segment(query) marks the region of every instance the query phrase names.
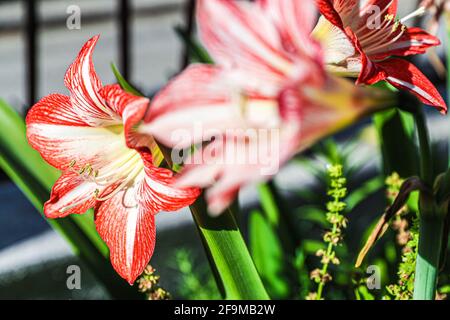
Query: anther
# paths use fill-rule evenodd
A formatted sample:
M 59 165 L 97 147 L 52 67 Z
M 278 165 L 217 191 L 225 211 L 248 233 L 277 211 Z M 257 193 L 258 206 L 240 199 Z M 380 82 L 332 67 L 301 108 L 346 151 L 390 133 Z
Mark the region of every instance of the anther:
M 75 166 L 76 162 L 76 160 L 72 160 L 69 165 L 69 168 L 71 168 Z

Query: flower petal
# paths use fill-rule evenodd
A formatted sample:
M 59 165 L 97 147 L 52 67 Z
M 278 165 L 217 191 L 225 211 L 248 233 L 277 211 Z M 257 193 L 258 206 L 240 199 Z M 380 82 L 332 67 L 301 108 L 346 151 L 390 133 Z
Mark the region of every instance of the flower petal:
M 143 271 L 149 262 L 154 250 L 156 230 L 154 216 L 161 211 L 175 211 L 193 203 L 200 194 L 199 188 L 182 188 L 174 186 L 173 174 L 170 170 L 154 167 L 152 163 L 151 154 L 143 148 L 140 152 L 146 169 L 136 180 L 133 184 L 116 194 L 112 198 L 98 204 L 96 208 L 96 217 L 95 222 L 99 233 L 110 249 L 110 259 L 115 270 L 125 279 L 132 284 Z
M 194 187 L 179 187 L 175 185 L 175 179 L 173 176 L 173 172 L 167 169 L 155 167 L 152 163 L 151 155 L 147 152 L 141 152 L 141 155 L 144 161 L 145 171 L 145 176 L 139 191 L 143 205 L 155 212 L 164 211 L 176 211 L 190 205 L 195 202 L 195 201 L 201 193 L 201 189 Z
M 281 38 L 283 48 L 287 51 L 297 55 L 313 57 L 320 60 L 320 47 L 316 42 L 311 39 L 310 35 L 316 21 L 316 8 L 314 0 L 304 0 L 300 1 L 286 0 L 258 0 L 259 4 L 263 7 L 267 14 L 273 18 Z
M 234 92 L 223 80 L 224 70 L 218 67 L 202 65 L 194 65 L 187 69 L 156 96 L 152 103 L 145 125 L 142 130 L 154 136 L 159 141 L 166 145 L 176 149 L 183 149 L 199 142 L 206 141 L 228 130 L 239 129 L 244 129 L 248 127 L 272 127 L 279 124 L 278 108 L 275 100 L 262 96 L 243 96 L 241 92 Z
M 132 284 L 143 271 L 149 262 L 153 253 L 155 245 L 156 231 L 154 213 L 143 206 L 135 204 L 137 198 L 143 196 L 136 190 L 121 191 L 112 198 L 99 204 L 96 209 L 95 222 L 98 233 L 108 246 L 110 250 L 110 259 L 113 266 L 120 276 Z
M 122 146 L 123 138 L 120 132 L 116 132 L 107 128 L 97 128 L 91 127 L 83 120 L 79 116 L 73 109 L 69 98 L 65 96 L 56 94 L 45 97 L 40 101 L 31 109 L 26 118 L 27 128 L 27 135 L 30 145 L 41 153 L 42 157 L 50 164 L 58 169 L 65 170 L 72 161 L 76 161 L 75 168 L 79 169 L 88 163 L 93 165 L 106 159 L 111 159 L 116 152 L 121 150 L 126 146 Z
M 237 68 L 252 81 L 244 78 L 239 85 L 256 88 L 277 86 L 285 80 L 285 76 L 296 72 L 293 65 L 293 61 L 283 47 L 279 33 L 273 21 L 260 6 L 253 3 L 224 0 L 199 0 L 197 13 L 200 35 L 204 44 L 212 55 L 216 63 L 227 68 Z
M 438 91 L 428 78 L 416 67 L 408 61 L 401 59 L 390 59 L 376 64 L 386 73 L 387 77 L 386 80 L 397 88 L 405 89 L 416 95 L 423 103 L 436 107 L 440 112 L 445 114 L 447 111 L 447 105 Z
M 324 49 L 325 61 L 326 64 L 333 64 L 337 66 L 341 66 L 344 63 L 351 57 L 355 55 L 355 48 L 348 36 L 342 29 L 334 25 L 323 16 L 319 19 L 318 23 L 312 33 L 313 37 L 321 42 Z M 345 69 L 348 69 L 348 66 L 344 66 Z
M 290 143 L 286 141 L 279 134 L 278 130 L 251 135 L 245 134 L 240 136 L 225 135 L 215 140 L 195 153 L 186 160 L 184 169 L 178 179 L 177 185 L 184 186 L 210 187 L 206 193 L 206 198 L 210 212 L 217 215 L 223 212 L 231 203 L 237 195 L 240 188 L 251 183 L 265 181 L 276 174 L 281 166 L 292 154 L 293 150 Z
M 150 103 L 149 99 L 143 97 L 139 97 L 126 92 L 117 84 L 115 85 L 110 85 L 103 87 L 100 93 L 107 105 L 117 113 L 122 118 L 127 145 L 128 147 L 133 149 L 145 146 L 154 147 L 155 141 L 151 136 L 139 134 L 134 128 L 144 117 L 148 109 Z
M 95 71 L 92 59 L 93 51 L 100 36 L 95 36 L 85 44 L 72 64 L 66 73 L 64 81 L 71 94 L 71 100 L 74 110 L 79 116 L 83 120 L 90 125 L 94 126 L 105 125 L 112 125 L 120 123 L 116 113 L 105 104 L 99 92 L 103 86 Z
M 99 187 L 94 182 L 88 181 L 78 174 L 74 172 L 66 172 L 59 178 L 53 187 L 52 190 L 50 199 L 44 204 L 44 212 L 47 218 L 60 218 L 72 214 L 82 214 L 95 205 L 96 201 L 94 195 L 95 190 Z

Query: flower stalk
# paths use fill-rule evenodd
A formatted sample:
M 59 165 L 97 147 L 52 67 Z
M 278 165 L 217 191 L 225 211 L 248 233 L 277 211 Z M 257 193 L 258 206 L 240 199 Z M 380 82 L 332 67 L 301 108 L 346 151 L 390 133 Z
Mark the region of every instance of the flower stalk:
M 326 250 L 320 250 L 315 254 L 321 258 L 322 268 L 312 271 L 311 278 L 318 284 L 317 293 L 312 293 L 307 297 L 308 299 L 321 300 L 323 299 L 323 291 L 326 283 L 332 280 L 332 278 L 328 271 L 330 264 L 339 265 L 340 263 L 335 250 L 336 247 L 341 244 L 343 237 L 343 231 L 347 226 L 347 219 L 341 214 L 345 210 L 346 204 L 343 200 L 347 196 L 346 179 L 343 175 L 343 169 L 341 165 L 333 165 L 328 168 L 328 174 L 330 178 L 330 188 L 327 194 L 333 199 L 327 205 L 327 221 L 332 225 L 332 229 L 324 234 L 324 242 L 328 245 Z
M 436 295 L 436 290 L 439 268 L 439 262 L 441 253 L 444 222 L 445 215 L 442 210 L 437 204 L 433 196 L 425 192 L 421 192 L 419 205 L 420 211 L 420 220 L 419 247 L 416 265 L 414 291 L 413 300 L 434 300 Z M 433 167 L 429 135 L 424 114 L 422 110 L 418 108 L 414 114 L 418 135 L 420 151 L 421 180 L 431 189 L 433 185 Z

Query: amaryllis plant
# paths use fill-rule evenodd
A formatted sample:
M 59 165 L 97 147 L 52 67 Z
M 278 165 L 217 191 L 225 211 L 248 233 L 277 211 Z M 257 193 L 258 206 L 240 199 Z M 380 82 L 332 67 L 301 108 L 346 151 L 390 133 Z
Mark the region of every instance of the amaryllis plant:
M 348 220 L 344 215 L 381 188 L 378 182 L 386 180 L 390 205 L 366 239 L 361 239 L 366 227 L 357 236 L 357 245 L 366 240 L 360 255 L 348 252 L 346 271 L 356 261 L 359 268 L 370 250 L 386 231 L 392 219 L 396 219 L 394 228 L 406 241 L 389 252 L 404 252 L 398 272 L 402 281 L 386 290 L 396 298 L 433 299 L 436 293 L 439 269 L 448 235 L 449 172 L 438 175 L 433 155 L 422 104 L 429 105 L 445 115 L 448 107 L 433 83 L 410 59 L 442 44 L 438 37 L 409 24 L 434 4 L 426 2 L 404 18 L 397 18 L 398 0 L 196 0 L 196 19 L 201 46 L 193 38 L 185 39 L 187 44 L 210 58 L 188 66 L 167 83 L 161 81 L 161 90 L 151 97 L 142 96 L 115 71 L 119 84 L 103 85 L 94 69 L 93 56 L 99 35 L 87 41 L 63 78 L 70 95 L 50 94 L 32 106 L 26 117 L 26 135 L 29 143 L 47 163 L 61 172 L 46 201 L 37 204 L 48 219 L 60 219 L 94 210 L 95 230 L 108 247 L 104 258 L 109 268 L 108 256 L 115 271 L 132 286 L 138 278 L 138 290 L 152 290 L 151 297 L 168 297 L 156 288 L 158 278 L 149 264 L 155 249 L 156 214 L 189 207 L 223 299 L 261 299 L 295 297 L 294 288 L 301 286 L 280 278 L 284 275 L 312 282 L 300 298 L 321 300 L 325 294 L 325 286 L 332 282 L 331 269 L 340 265 L 338 246 L 343 243 Z M 330 230 L 323 233 L 322 243 L 304 241 L 313 228 L 298 228 L 299 217 L 291 217 L 302 209 L 292 210 L 284 205 L 273 181 L 283 166 L 307 150 L 315 155 L 323 151 L 329 163 L 325 171 L 329 203 L 318 205 L 327 212 L 320 218 L 321 209 L 305 214 L 312 223 L 330 224 Z M 364 183 L 363 190 L 349 196 L 345 158 L 331 136 L 362 122 L 374 115 L 384 168 L 392 168 L 390 161 L 409 146 L 411 153 L 401 155 L 401 162 L 418 161 L 421 168 L 411 167 L 411 176 L 400 177 L 395 171 L 376 175 L 377 181 Z M 247 217 L 236 212 L 239 192 L 246 186 L 260 187 L 261 207 L 251 212 L 248 225 L 249 250 L 237 222 Z M 362 280 L 351 278 L 349 282 L 358 298 L 374 296 L 362 287 Z M 320 257 L 320 268 L 307 270 L 312 247 L 318 247 L 314 257 Z M 25 175 L 11 175 L 26 192 Z M 66 236 L 75 240 L 92 237 L 72 237 L 81 230 L 74 228 Z M 0 166 L 11 169 L 14 165 L 0 157 Z M 395 141 L 395 150 L 386 146 L 385 139 Z M 421 201 L 408 199 L 417 190 Z M 307 203 L 317 201 L 310 189 Z M 442 9 L 443 2 L 434 2 L 435 10 Z M 11 144 L 0 138 L 0 147 Z M 353 269 L 347 273 L 349 278 L 357 274 Z
M 112 265 L 121 276 L 131 283 L 142 273 L 152 256 L 155 244 L 155 215 L 161 211 L 175 211 L 193 203 L 200 194 L 200 190 L 196 188 L 178 188 L 173 185 L 173 173 L 169 170 L 155 166 L 151 151 L 155 144 L 152 137 L 139 134 L 134 128 L 142 120 L 149 106 L 149 99 L 128 94 L 118 85 L 103 86 L 95 71 L 92 60 L 93 51 L 99 37 L 97 36 L 87 42 L 65 75 L 65 83 L 70 92 L 70 96 L 55 94 L 45 97 L 32 107 L 26 118 L 28 140 L 33 147 L 38 150 L 46 161 L 63 172 L 53 188 L 50 200 L 45 204 L 44 213 L 49 218 L 60 218 L 72 214 L 83 214 L 90 208 L 95 208 L 95 224 L 100 235 L 110 248 Z

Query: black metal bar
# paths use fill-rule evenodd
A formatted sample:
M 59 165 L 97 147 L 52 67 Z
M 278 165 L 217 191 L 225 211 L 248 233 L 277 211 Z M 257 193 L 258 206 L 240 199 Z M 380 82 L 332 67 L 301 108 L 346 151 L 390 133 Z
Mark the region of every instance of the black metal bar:
M 132 12 L 135 18 L 139 18 L 158 17 L 162 15 L 166 15 L 181 12 L 184 7 L 178 3 L 168 3 L 166 4 L 162 4 L 143 6 L 137 10 Z M 83 13 L 83 26 L 101 23 L 105 22 L 109 22 L 113 19 L 117 18 L 117 12 L 108 12 L 104 10 L 99 10 L 97 11 Z M 40 18 L 39 24 L 40 30 L 60 29 L 61 25 L 65 25 L 67 18 L 66 14 L 59 16 Z M 15 32 L 23 28 L 23 24 L 22 19 L 17 19 L 17 21 L 7 22 L 0 21 L 0 35 Z
M 195 23 L 195 13 L 196 1 L 194 0 L 187 0 L 186 6 L 185 9 L 185 33 L 190 37 L 193 35 Z M 189 50 L 187 44 L 185 44 L 183 51 L 181 66 L 182 68 L 183 69 L 187 67 L 189 63 Z
M 38 53 L 37 39 L 38 23 L 37 10 L 38 0 L 24 0 L 25 18 L 25 24 L 24 28 L 25 34 L 25 44 L 26 76 L 27 104 L 30 108 L 36 101 L 37 96 L 38 68 L 38 64 L 37 64 L 39 52 Z
M 119 39 L 120 65 L 120 69 L 124 78 L 130 81 L 131 73 L 131 68 L 130 49 L 131 43 L 130 20 L 130 6 L 128 0 L 119 0 Z

